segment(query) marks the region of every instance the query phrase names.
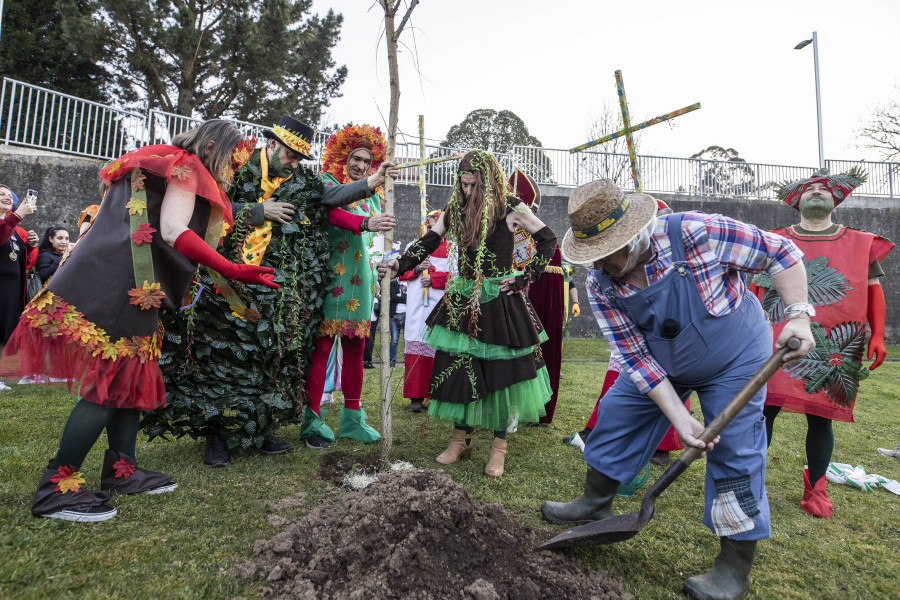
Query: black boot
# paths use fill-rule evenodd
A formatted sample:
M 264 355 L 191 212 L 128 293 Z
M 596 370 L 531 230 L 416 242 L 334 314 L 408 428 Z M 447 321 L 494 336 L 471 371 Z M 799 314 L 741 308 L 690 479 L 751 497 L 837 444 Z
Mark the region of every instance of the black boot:
M 743 541 L 738 541 L 725 537 L 720 537 L 720 552 L 716 558 L 714 565 L 707 573 L 690 577 L 684 583 L 683 592 L 690 597 L 699 600 L 735 600 L 743 596 L 750 588 L 750 579 L 749 575 L 753 562 L 757 544 L 757 540 Z
M 411 398 L 409 407 L 407 408 L 408 412 L 416 413 L 420 413 L 424 410 L 423 402 L 423 398 Z
M 551 522 L 562 525 L 581 525 L 613 516 L 612 504 L 621 482 L 611 479 L 588 465 L 583 497 L 567 503 L 546 501 L 542 505 L 541 510 L 544 517 Z
M 204 460 L 204 464 L 210 467 L 223 467 L 230 463 L 230 456 L 227 450 L 225 441 L 217 434 L 206 435 L 206 448 Z
M 151 494 L 158 494 L 172 491 L 176 489 L 177 485 L 168 474 L 143 469 L 138 467 L 134 458 L 124 453 L 108 449 L 105 454 L 101 482 L 101 489 L 114 493 L 125 495 L 138 493 Z
M 83 481 L 82 475 L 73 468 L 64 466 L 58 468 L 54 461 L 50 461 L 43 475 L 33 500 L 31 511 L 34 516 L 81 522 L 96 522 L 108 520 L 116 516 L 117 511 L 104 503 L 110 498 L 108 492 L 96 492 L 80 488 Z

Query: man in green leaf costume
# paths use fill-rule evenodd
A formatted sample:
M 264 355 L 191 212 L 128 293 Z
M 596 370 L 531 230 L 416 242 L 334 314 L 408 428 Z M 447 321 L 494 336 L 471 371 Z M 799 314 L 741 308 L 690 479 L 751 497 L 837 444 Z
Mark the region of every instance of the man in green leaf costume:
M 236 215 L 234 229 L 225 237 L 220 252 L 233 261 L 273 267 L 280 290 L 239 288 L 238 295 L 250 308 L 251 317 L 239 317 L 226 295 L 231 291 L 220 287 L 203 271 L 191 289 L 192 305 L 162 323 L 166 328 L 160 364 L 167 386 L 168 407 L 148 414 L 142 424 L 151 438 L 168 434 L 207 437 L 205 464 L 214 468 L 229 463 L 230 453 L 255 449 L 264 454 L 282 454 L 292 446 L 271 436 L 283 424 L 297 422 L 304 399 L 304 380 L 322 316 L 325 289 L 329 281 L 328 208 L 346 205 L 371 196 L 393 163 L 384 163 L 377 173 L 352 184 L 325 188 L 317 174 L 299 163 L 311 159 L 310 146 L 315 133 L 312 127 L 285 115 L 275 127 L 264 132 L 268 144 L 254 151 L 247 164 L 236 175 L 229 196 L 241 209 Z M 261 212 L 254 206 L 269 203 Z
M 800 223 L 773 231 L 790 239 L 804 252 L 808 283 L 809 304 L 785 305 L 767 276 L 758 276 L 755 282 L 758 294 L 774 328 L 776 338 L 788 320 L 796 318 L 810 319 L 817 346 L 795 366 L 778 372 L 769 382 L 765 410 L 768 442 L 771 443 L 774 419 L 781 410 L 806 414 L 808 425 L 806 448 L 808 467 L 804 472 L 804 492 L 800 508 L 814 516 L 828 519 L 832 513 L 832 505 L 827 495 L 825 473 L 832 456 L 834 441 L 832 420 L 853 422 L 853 409 L 860 381 L 869 374 L 862 361 L 866 347 L 866 322 L 870 328 L 867 358 L 876 357 L 869 369 L 877 368 L 886 356 L 884 336 L 885 300 L 879 279 L 884 273 L 879 263 L 891 252 L 894 245 L 881 237 L 832 222 L 832 211 L 867 177 L 861 170 L 853 169 L 844 174 L 829 175 L 827 170 L 818 171 L 809 178 L 781 185 L 778 191 L 779 198 L 800 212 Z

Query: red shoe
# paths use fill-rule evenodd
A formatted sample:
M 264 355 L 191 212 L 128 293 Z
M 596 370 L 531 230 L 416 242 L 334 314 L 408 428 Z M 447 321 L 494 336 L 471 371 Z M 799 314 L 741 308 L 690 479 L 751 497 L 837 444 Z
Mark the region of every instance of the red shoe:
M 826 478 L 824 474 L 813 487 L 810 483 L 808 469 L 804 469 L 804 491 L 803 498 L 800 503 L 803 510 L 815 517 L 822 518 L 831 518 L 833 511 L 833 507 L 828 497 L 826 490 Z

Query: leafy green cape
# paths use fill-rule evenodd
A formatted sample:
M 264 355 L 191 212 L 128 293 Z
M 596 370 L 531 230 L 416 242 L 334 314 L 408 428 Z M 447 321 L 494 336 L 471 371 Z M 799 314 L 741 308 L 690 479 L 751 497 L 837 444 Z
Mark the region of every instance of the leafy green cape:
M 271 240 L 260 265 L 274 268 L 279 290 L 231 282 L 241 298 L 262 316 L 254 322 L 236 317 L 222 295 L 217 293 L 205 268 L 201 269 L 191 292 L 195 298 L 201 283 L 204 289 L 190 309 L 175 312 L 168 310 L 163 319 L 165 332 L 159 364 L 166 384 L 168 406 L 146 414 L 141 424 L 151 438 L 167 435 L 199 437 L 218 432 L 232 451 L 258 447 L 283 424 L 298 422 L 305 397 L 305 377 L 321 319 L 326 286 L 330 280 L 327 209 L 320 205 L 323 187 L 316 173 L 301 167 L 275 190 L 272 200 L 292 203 L 296 212 L 290 224 L 273 223 Z M 237 174 L 230 194 L 232 201 L 254 204 L 262 194 L 259 149 Z M 250 228 L 246 221 L 249 211 L 242 211 L 235 216 L 235 226 L 219 250 L 227 259 L 239 263 L 242 244 Z

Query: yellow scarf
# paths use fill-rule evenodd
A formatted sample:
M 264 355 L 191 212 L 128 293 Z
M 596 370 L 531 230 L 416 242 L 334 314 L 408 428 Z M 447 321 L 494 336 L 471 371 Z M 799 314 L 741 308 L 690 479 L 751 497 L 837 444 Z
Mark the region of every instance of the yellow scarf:
M 249 232 L 242 248 L 241 258 L 245 264 L 259 265 L 267 247 L 271 240 L 272 223 L 266 220 L 263 225 L 257 226 Z M 271 198 L 274 192 L 282 183 L 290 178 L 292 174 L 285 178 L 275 177 L 270 181 L 268 177 L 268 165 L 267 150 L 264 146 L 260 152 L 261 179 L 260 186 L 265 193 L 257 200 L 261 203 Z

